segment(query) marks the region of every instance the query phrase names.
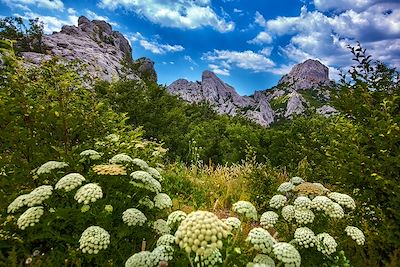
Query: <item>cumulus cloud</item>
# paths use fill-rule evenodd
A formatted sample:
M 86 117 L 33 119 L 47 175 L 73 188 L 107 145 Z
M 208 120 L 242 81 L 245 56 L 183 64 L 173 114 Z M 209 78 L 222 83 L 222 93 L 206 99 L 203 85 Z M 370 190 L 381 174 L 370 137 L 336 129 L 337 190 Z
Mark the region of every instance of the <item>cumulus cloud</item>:
M 157 41 L 155 40 L 150 40 L 142 35 L 141 33 L 137 32 L 134 34 L 128 34 L 128 39 L 132 42 L 138 42 L 140 46 L 141 46 L 146 50 L 150 51 L 154 54 L 163 54 L 170 53 L 179 52 L 184 50 L 184 47 L 180 45 L 161 44 Z
M 86 10 L 86 16 L 91 20 L 102 20 L 107 22 L 114 27 L 118 26 L 118 23 L 111 21 L 107 16 L 103 16 L 99 15 L 94 12 L 90 10 Z
M 63 0 L 0 0 L 4 3 L 10 7 L 15 8 L 17 8 L 25 10 L 29 10 L 29 6 L 35 6 L 41 8 L 58 10 L 62 10 L 64 9 L 64 5 L 62 1 Z
M 225 76 L 230 76 L 230 72 L 229 69 L 225 69 L 220 66 L 213 64 L 209 64 L 208 66 L 211 70 L 213 72 L 216 74 L 222 75 Z
M 328 0 L 315 0 L 313 1 L 315 8 L 321 11 L 327 11 L 331 10 L 336 11 L 343 11 L 347 10 L 362 11 L 372 6 L 372 5 L 384 2 L 389 3 L 398 3 L 398 0 L 334 0 L 336 1 Z
M 44 32 L 48 34 L 56 31 L 60 31 L 63 25 L 73 25 L 77 26 L 78 18 L 77 16 L 73 14 L 68 15 L 65 19 L 53 16 L 47 16 L 32 12 L 26 12 L 22 15 L 18 13 L 12 15 L 17 16 L 27 20 L 32 19 L 39 18 L 40 21 L 43 22 L 44 26 Z
M 272 38 L 267 32 L 263 31 L 264 32 L 261 32 L 253 39 L 249 41 L 248 42 L 248 43 L 253 44 L 268 44 L 272 43 Z
M 101 8 L 105 8 L 113 10 L 119 8 L 124 8 L 128 10 L 133 11 L 137 14 L 146 18 L 150 21 L 159 25 L 169 27 L 187 29 L 196 29 L 206 26 L 210 26 L 220 32 L 228 32 L 233 30 L 235 26 L 234 22 L 225 20 L 225 18 L 218 16 L 212 8 L 210 0 L 197 0 L 199 1 L 185 0 L 176 1 L 172 0 L 137 0 L 133 1 L 125 0 L 102 0 L 98 3 Z

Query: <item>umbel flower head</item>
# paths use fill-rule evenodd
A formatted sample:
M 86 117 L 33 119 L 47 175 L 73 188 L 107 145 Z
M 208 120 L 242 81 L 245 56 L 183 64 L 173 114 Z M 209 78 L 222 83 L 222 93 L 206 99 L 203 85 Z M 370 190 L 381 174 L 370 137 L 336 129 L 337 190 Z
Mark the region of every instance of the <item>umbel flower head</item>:
M 102 198 L 104 196 L 103 195 L 101 187 L 97 184 L 93 183 L 89 183 L 79 188 L 74 197 L 75 200 L 79 203 L 89 204 L 90 203 Z
M 101 158 L 101 154 L 98 152 L 94 150 L 85 150 L 80 153 L 81 158 L 82 157 L 85 157 L 90 159 L 93 160 L 97 160 Z
M 139 210 L 134 208 L 131 208 L 124 211 L 122 216 L 123 222 L 127 224 L 129 226 L 142 226 L 147 220 L 146 216 Z
M 152 167 L 146 167 L 148 168 L 143 169 L 147 172 L 154 178 L 161 182 L 163 181 L 163 177 L 161 175 L 158 170 Z
M 193 252 L 201 256 L 210 254 L 214 248 L 219 248 L 218 249 L 222 248 L 223 244 L 222 240 L 228 236 L 228 226 L 221 221 L 215 214 L 207 211 L 196 211 L 189 214 L 185 220 L 180 225 L 175 235 L 177 244 L 188 253 Z
M 307 209 L 311 207 L 311 201 L 308 197 L 302 196 L 297 197 L 294 201 L 293 204 L 295 208 L 307 208 Z
M 297 228 L 294 234 L 294 238 L 298 245 L 305 248 L 314 247 L 315 243 L 316 243 L 316 239 L 315 235 L 313 231 L 307 227 L 299 227 L 301 228 Z
M 74 189 L 82 184 L 85 180 L 85 179 L 81 174 L 77 173 L 70 173 L 61 178 L 56 184 L 55 187 L 55 189 L 63 189 L 67 192 L 68 192 Z
M 143 160 L 138 158 L 134 158 L 136 159 L 133 159 L 132 163 L 134 164 L 143 170 L 147 169 L 148 168 L 149 168 L 148 164 Z
M 246 241 L 252 244 L 255 250 L 259 251 L 263 253 L 268 254 L 272 252 L 273 246 L 276 242 L 274 238 L 270 235 L 268 231 L 262 228 L 253 228 L 249 233 L 246 239 Z
M 154 202 L 151 200 L 150 199 L 148 196 L 147 196 L 143 197 L 143 198 L 139 200 L 139 204 L 146 207 L 150 209 L 154 208 Z
M 132 179 L 130 183 L 138 187 L 143 188 L 155 193 L 159 193 L 161 190 L 161 184 L 154 178 L 148 173 L 144 171 L 136 171 L 131 173 L 131 175 L 130 175 Z
M 187 215 L 185 212 L 178 210 L 179 211 L 175 211 L 169 214 L 167 221 L 167 225 L 171 228 L 175 228 L 177 226 L 185 219 L 186 219 Z
M 60 169 L 68 166 L 68 164 L 64 162 L 52 161 L 48 161 L 39 167 L 36 172 L 39 175 L 47 173 L 49 173 L 54 170 L 56 169 Z
M 239 214 L 240 215 L 244 216 L 249 219 L 253 220 L 257 220 L 258 217 L 256 208 L 255 207 L 253 204 L 247 201 L 239 201 L 235 203 L 234 203 L 232 207 L 233 211 Z
M 240 229 L 241 227 L 241 222 L 238 218 L 234 217 L 229 217 L 225 219 L 222 219 L 223 222 L 228 225 L 233 229 Z
M 253 263 L 263 264 L 267 266 L 268 267 L 275 267 L 275 263 L 273 259 L 267 255 L 263 254 L 257 254 L 253 260 Z
M 158 193 L 154 198 L 154 203 L 156 208 L 163 209 L 169 208 L 172 207 L 172 201 L 170 197 L 166 194 L 164 193 Z
M 277 223 L 279 216 L 278 214 L 272 211 L 268 211 L 263 213 L 260 219 L 260 223 L 262 227 L 266 229 L 274 227 L 275 224 Z
M 282 213 L 282 217 L 287 221 L 289 221 L 293 220 L 293 219 L 295 215 L 295 207 L 292 205 L 288 205 L 284 207 L 283 206 L 281 213 Z
M 159 264 L 162 260 L 163 261 L 167 262 L 172 260 L 174 251 L 173 247 L 168 245 L 160 245 L 162 246 L 158 246 L 152 251 L 153 259 L 154 262 L 152 266 L 159 266 Z
M 128 259 L 125 264 L 125 267 L 145 267 L 154 266 L 154 257 L 152 253 L 148 251 L 142 251 L 133 255 L 129 258 Z
M 113 176 L 126 175 L 127 173 L 124 167 L 120 165 L 116 164 L 106 164 L 104 165 L 97 165 L 93 167 L 93 170 L 96 174 L 101 175 L 109 175 Z
M 296 186 L 292 191 L 300 195 L 304 195 L 309 196 L 307 195 L 313 196 L 318 195 L 322 195 L 329 191 L 329 190 L 324 187 L 323 185 L 317 183 L 313 183 L 305 182 Z
M 326 212 L 331 218 L 335 218 L 339 219 L 343 218 L 345 214 L 343 209 L 340 205 L 336 203 L 332 203 L 332 207 Z
M 290 182 L 286 182 L 282 183 L 278 188 L 277 191 L 282 192 L 284 193 L 292 190 L 292 188 L 293 190 L 295 186 Z
M 328 194 L 328 197 L 336 202 L 342 206 L 354 210 L 356 206 L 355 201 L 349 196 L 345 194 L 335 192 L 331 192 L 333 193 Z
M 169 234 L 171 230 L 166 221 L 162 219 L 157 219 L 153 224 L 153 228 L 159 236 L 160 235 Z
M 288 243 L 280 242 L 281 243 L 276 243 L 273 247 L 273 252 L 278 260 L 282 262 L 287 266 L 300 267 L 301 263 L 301 257 L 299 253 L 296 248 L 292 245 Z
M 298 224 L 306 224 L 311 223 L 313 222 L 315 217 L 314 213 L 310 210 L 305 208 L 295 208 L 295 219 Z
M 222 255 L 220 251 L 216 248 L 212 250 L 206 255 L 201 256 L 197 255 L 196 256 L 194 260 L 194 262 L 198 263 L 197 266 L 206 266 L 211 267 L 220 265 L 222 262 Z
M 32 207 L 28 209 L 19 217 L 17 221 L 17 225 L 20 229 L 24 230 L 26 228 L 30 226 L 34 226 L 38 221 L 39 223 L 39 218 L 44 214 L 44 210 L 42 206 L 37 206 L 39 207 Z
M 112 157 L 109 161 L 109 163 L 114 164 L 122 163 L 121 164 L 127 163 L 131 163 L 133 160 L 130 156 L 122 153 L 120 154 L 118 154 Z
M 90 226 L 83 232 L 79 241 L 80 245 L 80 249 L 81 249 L 83 253 L 96 254 L 101 250 L 107 248 L 110 243 L 110 236 L 108 232 L 102 228 L 98 226 Z
M 317 250 L 326 255 L 329 255 L 335 252 L 336 252 L 337 244 L 334 238 L 327 233 L 321 233 L 316 236 L 316 244 Z
M 334 209 L 333 205 L 334 203 L 332 200 L 325 196 L 317 196 L 315 197 L 314 197 L 311 203 L 311 207 L 314 209 L 316 209 L 318 211 L 323 211 L 328 214 L 330 210 Z
M 171 246 L 175 244 L 175 236 L 174 236 L 170 234 L 166 234 L 161 236 L 160 236 L 158 240 L 157 241 L 156 245 L 159 246 L 163 245 L 167 246 Z
M 364 245 L 365 241 L 365 237 L 363 233 L 359 228 L 352 226 L 347 226 L 345 229 L 345 231 L 349 237 L 350 236 L 358 245 Z
M 287 201 L 287 197 L 282 195 L 277 194 L 279 195 L 275 195 L 270 199 L 269 203 L 270 207 L 278 209 L 284 206 Z
M 19 196 L 11 203 L 10 203 L 7 209 L 7 212 L 10 213 L 14 213 L 19 210 L 19 209 L 27 204 L 27 201 L 25 201 L 29 198 L 29 194 L 24 194 Z
M 44 200 L 48 199 L 52 194 L 52 190 L 53 190 L 52 186 L 46 185 L 42 185 L 33 190 L 32 192 L 28 194 L 27 198 L 25 199 L 27 207 L 31 207 L 42 204 Z
M 293 185 L 297 185 L 305 182 L 304 179 L 303 179 L 300 177 L 292 177 L 290 180 L 290 181 Z

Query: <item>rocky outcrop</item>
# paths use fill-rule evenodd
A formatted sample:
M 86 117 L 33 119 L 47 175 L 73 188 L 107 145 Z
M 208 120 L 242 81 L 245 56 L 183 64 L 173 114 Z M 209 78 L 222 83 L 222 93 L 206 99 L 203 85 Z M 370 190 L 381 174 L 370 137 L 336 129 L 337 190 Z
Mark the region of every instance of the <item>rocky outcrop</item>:
M 293 89 L 296 90 L 315 88 L 326 86 L 330 86 L 331 82 L 329 79 L 329 69 L 324 65 L 317 60 L 308 59 L 302 63 L 295 65 L 290 72 L 282 77 L 278 83 L 278 85 L 284 84 Z
M 306 101 L 305 100 L 300 94 L 295 91 L 294 91 L 289 94 L 289 101 L 288 99 L 285 115 L 284 113 L 285 118 L 292 118 L 294 114 L 295 115 L 303 114 L 306 109 L 305 106 Z
M 155 73 L 151 59 L 142 60 L 138 64 L 143 63 L 143 67 L 139 66 L 139 72 L 138 74 L 127 69 L 125 66 L 136 62 L 132 60 L 132 49 L 127 39 L 118 31 L 113 31 L 111 25 L 104 21 L 96 20 L 91 21 L 82 15 L 78 21 L 78 26 L 63 26 L 60 32 L 55 32 L 52 34 L 43 36 L 44 47 L 46 47 L 46 54 L 30 52 L 22 53 L 23 57 L 32 63 L 37 64 L 41 61 L 50 57 L 56 56 L 68 60 L 73 60 L 77 59 L 84 63 L 89 75 L 93 77 L 108 81 L 125 77 L 132 79 L 139 79 L 139 74 L 144 71 L 151 72 L 154 77 Z
M 334 116 L 339 114 L 339 111 L 335 108 L 331 106 L 327 105 L 324 105 L 316 109 L 316 112 L 319 114 L 323 115 L 325 117 L 329 117 Z

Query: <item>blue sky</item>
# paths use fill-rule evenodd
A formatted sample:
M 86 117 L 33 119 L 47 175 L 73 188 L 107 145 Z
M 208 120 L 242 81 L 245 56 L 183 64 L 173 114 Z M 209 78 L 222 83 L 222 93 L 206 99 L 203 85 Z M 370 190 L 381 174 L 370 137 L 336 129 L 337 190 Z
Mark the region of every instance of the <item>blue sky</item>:
M 97 0 L 87 1 L 65 0 L 0 0 L 0 16 L 18 15 L 26 19 L 38 17 L 44 22 L 46 32 L 59 31 L 63 24 L 76 25 L 79 16 L 84 15 L 91 19 L 103 19 L 112 24 L 114 29 L 123 33 L 131 42 L 134 58 L 145 56 L 155 61 L 160 84 L 168 84 L 179 78 L 184 78 L 195 81 L 200 80 L 202 71 L 207 69 L 215 72 L 223 80 L 236 88 L 240 94 L 251 94 L 256 90 L 266 89 L 274 86 L 282 75 L 288 72 L 293 65 L 309 58 L 317 59 L 329 66 L 331 79 L 336 79 L 340 69 L 347 70 L 351 63 L 351 56 L 345 45 L 359 41 L 375 58 L 384 62 L 393 67 L 400 67 L 400 0 L 282 0 L 278 1 L 254 0 Z

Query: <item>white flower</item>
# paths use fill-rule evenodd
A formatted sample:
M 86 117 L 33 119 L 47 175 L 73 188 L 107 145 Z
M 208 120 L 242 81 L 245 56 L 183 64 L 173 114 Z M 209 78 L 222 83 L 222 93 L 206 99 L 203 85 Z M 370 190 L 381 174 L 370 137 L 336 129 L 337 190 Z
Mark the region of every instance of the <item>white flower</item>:
M 330 210 L 331 210 L 335 207 L 333 207 L 334 202 L 332 200 L 325 196 L 318 196 L 314 197 L 311 203 L 311 208 L 313 208 L 317 210 L 318 211 L 322 210 L 328 214 Z
M 283 183 L 278 187 L 277 191 L 282 192 L 284 193 L 292 190 L 295 186 L 290 182 L 285 182 Z
M 143 251 L 133 255 L 129 258 L 128 259 L 125 264 L 125 267 L 149 267 L 149 266 L 153 267 L 154 265 L 154 257 L 152 253 L 148 251 Z
M 234 217 L 229 217 L 225 219 L 222 219 L 223 222 L 228 225 L 233 229 L 240 229 L 241 227 L 241 222 L 238 218 Z
M 72 190 L 81 185 L 84 180 L 85 182 L 85 179 L 81 174 L 77 173 L 70 173 L 61 178 L 56 184 L 55 187 L 55 189 L 63 189 L 67 192 L 71 191 Z
M 143 169 L 150 174 L 154 178 L 161 182 L 163 181 L 163 177 L 161 175 L 158 170 L 152 167 L 147 167 Z
M 136 172 L 132 172 L 130 176 L 131 176 L 133 180 L 130 183 L 138 187 L 147 189 L 148 190 L 155 193 L 159 193 L 161 190 L 161 184 L 154 178 L 148 173 L 144 171 L 134 171 Z
M 131 163 L 133 160 L 130 156 L 122 153 L 120 154 L 118 154 L 112 157 L 109 161 L 109 163 L 113 164 L 124 163 Z
M 259 251 L 263 253 L 268 254 L 272 252 L 273 246 L 276 242 L 272 236 L 270 235 L 268 231 L 262 228 L 253 228 L 249 233 L 246 239 L 246 241 L 252 244 L 255 250 Z
M 343 209 L 339 204 L 335 203 L 333 203 L 331 208 L 326 212 L 331 218 L 335 218 L 339 219 L 343 218 L 345 214 Z
M 82 157 L 87 157 L 93 160 L 96 160 L 101 158 L 101 154 L 98 152 L 94 150 L 85 150 L 80 153 L 81 158 Z
M 294 201 L 293 204 L 295 208 L 307 208 L 307 209 L 311 207 L 311 201 L 308 197 L 302 196 L 297 197 Z
M 185 212 L 178 210 L 179 211 L 175 211 L 169 214 L 167 221 L 167 225 L 171 228 L 175 228 L 177 226 L 185 219 L 186 219 L 187 215 Z
M 159 264 L 162 260 L 163 261 L 167 262 L 172 260 L 173 258 L 173 254 L 174 250 L 172 246 L 167 245 L 160 245 L 162 246 L 157 246 L 152 252 L 153 258 L 153 262 L 154 260 L 153 266 L 159 266 Z
M 145 223 L 147 219 L 145 215 L 139 210 L 134 208 L 131 208 L 124 211 L 122 216 L 123 222 L 127 224 L 129 226 L 141 226 Z
M 174 236 L 170 234 L 166 234 L 161 236 L 160 236 L 158 240 L 157 241 L 156 245 L 159 246 L 163 245 L 170 246 L 174 245 L 175 243 L 175 236 Z
M 164 209 L 172 207 L 172 201 L 170 197 L 166 194 L 164 193 L 160 193 L 156 195 L 153 200 L 154 200 L 155 207 L 159 209 Z
M 239 201 L 235 203 L 234 203 L 232 207 L 233 211 L 249 219 L 253 220 L 257 220 L 258 214 L 257 216 L 257 211 L 253 204 L 247 201 Z
M 52 186 L 46 185 L 42 185 L 33 190 L 32 192 L 28 194 L 27 198 L 25 199 L 27 207 L 31 207 L 42 204 L 44 200 L 48 199 L 52 194 L 52 190 L 53 190 Z
M 216 248 L 215 248 L 206 255 L 201 256 L 197 255 L 196 256 L 194 260 L 194 262 L 198 263 L 197 266 L 208 266 L 206 267 L 219 266 L 222 262 L 222 255 L 218 249 Z
M 297 223 L 301 224 L 305 224 L 312 223 L 314 220 L 315 216 L 313 212 L 311 210 L 303 208 L 298 208 L 300 209 L 295 208 L 295 218 Z
M 326 255 L 329 255 L 335 252 L 336 252 L 337 244 L 334 238 L 327 233 L 321 233 L 316 236 L 316 244 L 317 250 Z
M 110 243 L 110 235 L 107 231 L 102 228 L 98 226 L 90 226 L 83 232 L 79 241 L 80 245 L 80 249 L 81 249 L 83 253 L 96 254 L 101 250 L 107 248 Z
M 342 206 L 349 208 L 354 210 L 356 206 L 355 201 L 349 196 L 345 194 L 334 192 L 328 194 L 328 197 L 336 202 Z
M 169 226 L 168 226 L 166 221 L 162 219 L 157 219 L 153 224 L 153 228 L 159 236 L 160 235 L 169 234 L 171 230 Z
M 119 140 L 119 136 L 116 134 L 110 134 L 106 136 L 105 139 L 112 142 L 118 142 Z
M 285 266 L 289 266 L 298 267 L 301 265 L 301 257 L 299 253 L 296 248 L 292 245 L 288 243 L 280 242 L 282 243 L 276 243 L 273 247 L 273 252 L 278 260 L 282 261 L 285 265 Z
M 352 226 L 347 226 L 345 229 L 345 231 L 349 237 L 350 236 L 358 245 L 364 245 L 365 241 L 365 237 L 363 233 L 359 228 Z
M 260 219 L 260 223 L 262 227 L 266 229 L 274 227 L 275 224 L 277 223 L 279 216 L 278 214 L 272 211 L 268 211 L 263 213 Z
M 297 185 L 305 182 L 304 179 L 303 179 L 300 177 L 292 177 L 290 181 L 292 184 Z
M 38 222 L 39 222 L 39 218 L 44 214 L 44 210 L 42 206 L 37 206 L 39 207 L 32 207 L 28 209 L 19 217 L 17 221 L 17 225 L 20 229 L 24 230 L 26 227 L 33 226 Z
M 212 252 L 213 249 L 221 249 L 223 245 L 222 239 L 227 238 L 229 227 L 224 223 L 213 213 L 206 211 L 196 211 L 189 214 L 185 220 L 180 225 L 175 235 L 177 244 L 188 253 L 193 252 L 200 256 L 207 255 Z
M 146 207 L 150 209 L 154 208 L 154 202 L 151 200 L 150 199 L 148 196 L 147 196 L 143 197 L 143 198 L 139 200 L 139 204 Z
M 19 210 L 19 209 L 27 204 L 26 200 L 29 198 L 29 194 L 19 195 L 12 203 L 10 203 L 7 209 L 8 214 L 9 213 L 13 213 Z
M 282 214 L 282 216 L 286 221 L 290 221 L 294 218 L 295 214 L 295 209 L 293 205 L 288 205 L 284 207 L 283 207 L 281 212 Z
M 136 165 L 142 169 L 144 170 L 150 167 L 148 165 L 144 160 L 138 158 L 134 158 L 136 159 L 133 159 L 132 163 Z
M 257 254 L 253 260 L 253 263 L 263 264 L 267 266 L 268 267 L 275 267 L 275 263 L 273 259 L 267 255 L 263 254 Z
M 103 195 L 101 187 L 97 184 L 93 183 L 89 183 L 79 188 L 74 197 L 75 200 L 79 203 L 89 204 L 90 203 L 102 198 L 104 196 Z
M 50 173 L 53 170 L 63 168 L 68 166 L 68 164 L 64 162 L 52 161 L 48 161 L 50 162 L 47 162 L 42 165 L 37 169 L 36 173 L 39 175 L 46 173 Z
M 287 201 L 287 197 L 282 195 L 278 195 L 280 194 L 276 195 L 275 195 L 271 198 L 269 203 L 270 207 L 278 209 L 279 208 L 283 207 Z
M 314 247 L 315 243 L 316 243 L 316 239 L 315 235 L 313 231 L 307 227 L 301 227 L 296 229 L 294 234 L 294 238 L 298 245 L 305 248 Z

